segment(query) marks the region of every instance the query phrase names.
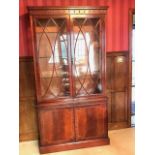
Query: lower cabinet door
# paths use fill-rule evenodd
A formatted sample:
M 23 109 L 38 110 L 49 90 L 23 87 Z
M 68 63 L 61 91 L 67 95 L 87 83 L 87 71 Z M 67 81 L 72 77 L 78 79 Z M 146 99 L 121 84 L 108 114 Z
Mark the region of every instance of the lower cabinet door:
M 102 137 L 107 138 L 106 136 L 108 135 L 107 125 L 106 108 L 104 104 L 99 104 L 101 105 L 90 105 L 78 107 L 76 107 L 75 112 L 75 119 L 76 135 L 76 139 L 79 140 L 85 140 L 89 139 L 102 138 Z
M 40 144 L 41 146 L 46 145 L 57 144 L 67 142 L 71 142 L 75 140 L 74 127 L 73 108 L 68 108 L 58 108 L 39 110 L 38 114 L 39 120 L 40 141 Z

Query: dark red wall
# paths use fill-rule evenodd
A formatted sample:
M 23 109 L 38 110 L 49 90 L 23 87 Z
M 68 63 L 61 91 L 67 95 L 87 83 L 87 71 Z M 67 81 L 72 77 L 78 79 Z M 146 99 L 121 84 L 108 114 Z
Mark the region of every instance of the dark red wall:
M 20 56 L 30 56 L 32 55 L 30 34 L 29 25 L 29 20 L 28 15 L 27 6 L 109 6 L 107 20 L 107 28 L 106 33 L 107 31 L 106 40 L 106 50 L 109 51 L 121 51 L 128 50 L 128 12 L 130 8 L 134 8 L 135 6 L 135 0 L 20 0 L 19 5 L 20 9 L 19 28 L 20 26 L 19 33 L 19 48 Z

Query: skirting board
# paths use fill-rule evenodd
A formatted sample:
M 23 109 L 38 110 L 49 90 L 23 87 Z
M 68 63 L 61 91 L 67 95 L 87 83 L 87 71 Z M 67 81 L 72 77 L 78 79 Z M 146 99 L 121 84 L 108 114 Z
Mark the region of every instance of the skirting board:
M 82 148 L 89 147 L 98 146 L 111 144 L 110 143 L 109 136 L 108 138 L 100 139 L 89 140 L 74 142 L 56 145 L 42 146 L 39 147 L 39 150 L 41 154 L 53 152 L 55 152 L 69 150 Z

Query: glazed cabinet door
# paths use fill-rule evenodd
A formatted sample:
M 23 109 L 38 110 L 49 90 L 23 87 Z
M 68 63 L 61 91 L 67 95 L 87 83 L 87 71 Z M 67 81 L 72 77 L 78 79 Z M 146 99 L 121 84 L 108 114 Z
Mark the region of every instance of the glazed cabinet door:
M 102 37 L 103 33 L 100 26 L 104 26 L 100 17 L 77 17 L 72 16 L 71 19 L 72 28 L 71 26 L 72 36 L 71 35 L 72 40 L 72 60 L 73 68 L 72 66 L 74 83 L 73 86 L 74 96 L 80 97 L 81 96 L 85 96 L 101 94 L 103 91 L 103 84 L 102 79 L 104 75 L 103 74 L 103 69 L 104 57 L 103 52 Z
M 69 38 L 68 31 L 67 27 L 68 23 L 67 17 L 51 17 L 53 16 L 47 17 L 39 17 L 34 19 L 35 23 L 35 29 L 36 49 L 35 56 L 37 72 L 37 86 L 38 96 L 42 99 L 50 98 L 65 97 L 70 96 L 70 86 L 69 65 L 68 53 L 69 47 Z
M 39 118 L 39 122 L 40 138 L 40 144 L 41 146 L 45 145 L 56 144 L 67 142 L 71 142 L 75 140 L 74 126 L 73 109 L 70 107 L 66 107 L 68 108 L 54 108 L 50 109 L 50 108 L 44 110 L 40 110 L 38 114 Z

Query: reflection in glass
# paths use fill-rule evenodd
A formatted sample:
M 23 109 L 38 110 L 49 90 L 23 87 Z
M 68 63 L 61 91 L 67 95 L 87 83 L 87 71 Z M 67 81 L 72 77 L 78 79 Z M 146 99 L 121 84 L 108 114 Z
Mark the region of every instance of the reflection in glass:
M 75 95 L 88 95 L 93 94 L 100 93 L 102 92 L 101 77 L 101 56 L 99 35 L 100 35 L 99 29 L 100 25 L 100 20 L 97 18 L 87 18 L 89 19 L 81 18 L 74 18 L 73 20 L 74 42 L 74 49 L 72 52 L 72 56 L 74 64 L 74 68 L 75 86 Z
M 68 96 L 70 87 L 69 84 L 68 62 L 67 56 L 67 52 L 68 48 L 67 45 L 66 24 L 66 19 L 60 18 L 62 19 L 57 19 L 49 18 L 47 19 L 37 19 L 36 22 L 36 29 L 35 27 L 36 32 L 36 36 L 37 46 L 39 65 L 40 75 L 41 95 L 43 97 L 49 96 L 49 95 L 53 97 L 64 96 Z

